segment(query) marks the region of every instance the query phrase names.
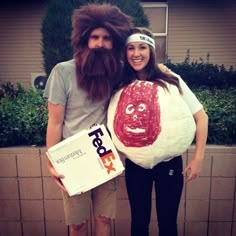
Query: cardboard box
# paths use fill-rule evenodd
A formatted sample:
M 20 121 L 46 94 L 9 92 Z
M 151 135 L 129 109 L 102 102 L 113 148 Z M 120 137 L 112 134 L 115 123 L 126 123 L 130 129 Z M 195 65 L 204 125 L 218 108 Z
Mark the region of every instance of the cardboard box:
M 80 132 L 64 140 L 48 149 L 47 155 L 55 169 L 58 173 L 63 174 L 66 178 L 61 179 L 70 196 L 82 193 L 87 191 L 119 175 L 124 171 L 124 167 L 121 161 L 118 153 L 104 125 L 97 125 L 91 129 Z

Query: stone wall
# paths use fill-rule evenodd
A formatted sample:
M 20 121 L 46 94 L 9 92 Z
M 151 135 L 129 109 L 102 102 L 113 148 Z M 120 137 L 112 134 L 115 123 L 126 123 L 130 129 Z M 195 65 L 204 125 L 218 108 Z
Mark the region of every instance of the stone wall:
M 0 236 L 64 236 L 68 235 L 68 229 L 65 225 L 61 192 L 51 179 L 47 171 L 45 161 L 45 149 L 36 147 L 13 147 L 11 148 L 0 148 Z M 207 146 L 201 176 L 197 179 L 185 185 L 182 196 L 178 218 L 179 230 L 179 236 L 236 236 L 236 147 L 220 146 Z M 117 219 L 112 223 L 113 231 L 112 236 L 130 236 L 130 212 L 124 180 L 124 175 L 119 176 L 119 188 L 117 212 Z M 158 229 L 156 222 L 154 194 L 153 197 L 153 203 L 152 220 L 150 226 L 150 236 L 157 235 Z M 183 156 L 185 166 L 193 156 L 194 147 L 192 145 Z M 91 215 L 90 226 L 90 231 L 92 236 L 92 227 L 93 223 Z

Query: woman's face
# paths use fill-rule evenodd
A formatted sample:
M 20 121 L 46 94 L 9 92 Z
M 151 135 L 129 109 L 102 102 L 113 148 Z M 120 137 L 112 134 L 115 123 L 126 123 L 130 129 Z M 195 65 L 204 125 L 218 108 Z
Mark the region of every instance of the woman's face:
M 139 73 L 144 72 L 144 70 L 149 61 L 150 57 L 150 48 L 148 44 L 141 42 L 132 42 L 127 45 L 126 52 L 128 62 L 133 69 L 137 72 Z

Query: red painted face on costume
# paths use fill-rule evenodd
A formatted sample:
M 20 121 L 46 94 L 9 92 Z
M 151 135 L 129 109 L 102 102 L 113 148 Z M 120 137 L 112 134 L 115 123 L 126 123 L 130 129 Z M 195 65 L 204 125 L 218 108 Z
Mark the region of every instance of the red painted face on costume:
M 137 81 L 123 89 L 116 109 L 114 123 L 114 131 L 119 140 L 127 147 L 141 147 L 151 145 L 157 138 L 161 131 L 160 120 L 160 108 L 158 102 L 158 85 L 153 83 L 142 81 Z

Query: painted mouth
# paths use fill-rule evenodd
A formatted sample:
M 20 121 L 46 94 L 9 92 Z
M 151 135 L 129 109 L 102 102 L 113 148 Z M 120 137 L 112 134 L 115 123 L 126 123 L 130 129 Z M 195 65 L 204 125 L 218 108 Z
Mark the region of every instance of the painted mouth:
M 134 133 L 144 133 L 145 131 L 145 129 L 137 128 L 133 129 L 128 127 L 127 128 L 126 130 L 129 132 Z

